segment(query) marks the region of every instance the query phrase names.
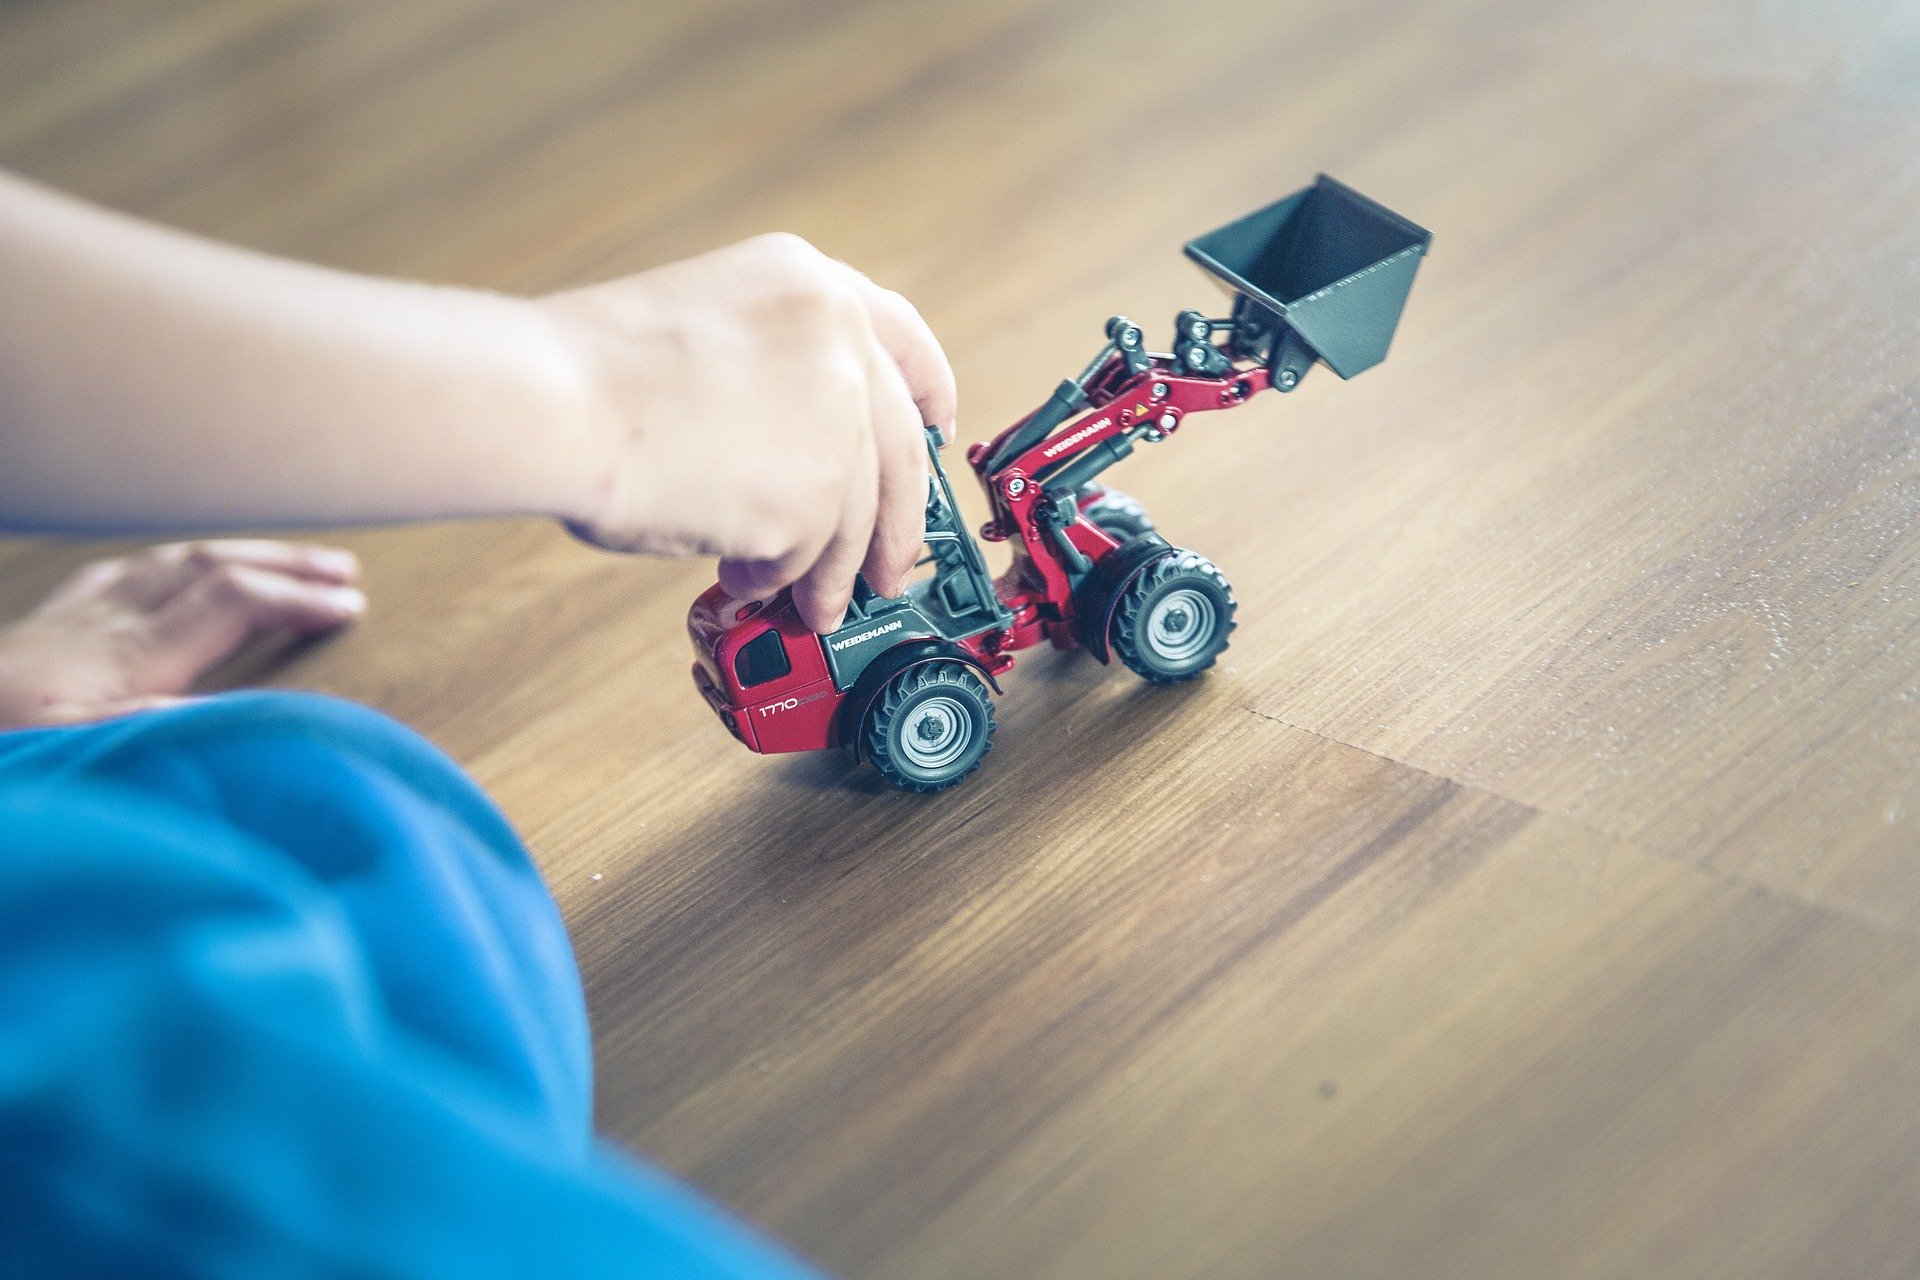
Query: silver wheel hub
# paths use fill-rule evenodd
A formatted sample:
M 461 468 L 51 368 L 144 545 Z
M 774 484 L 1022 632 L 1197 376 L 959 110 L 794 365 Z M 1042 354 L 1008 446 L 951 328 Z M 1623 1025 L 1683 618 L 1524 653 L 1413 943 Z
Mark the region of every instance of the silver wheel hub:
M 1191 660 L 1205 651 L 1212 641 L 1217 617 L 1217 609 L 1212 599 L 1197 589 L 1181 587 L 1169 592 L 1153 604 L 1146 619 L 1145 642 L 1155 656 L 1168 663 L 1179 663 Z
M 896 739 L 901 755 L 915 767 L 926 770 L 937 770 L 950 766 L 966 752 L 973 735 L 972 717 L 968 708 L 956 698 L 938 694 L 914 706 L 900 721 Z

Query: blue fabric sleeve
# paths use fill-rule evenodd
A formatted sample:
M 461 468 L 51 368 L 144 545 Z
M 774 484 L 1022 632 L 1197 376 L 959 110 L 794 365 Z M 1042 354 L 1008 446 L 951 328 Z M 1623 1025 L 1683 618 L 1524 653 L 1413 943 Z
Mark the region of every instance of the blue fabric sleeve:
M 93 726 L 0 735 L 0 1260 L 7 1275 L 800 1276 L 812 1273 L 676 1183 L 593 1142 L 590 1061 L 580 983 L 555 909 L 524 849 L 485 797 L 437 749 L 375 712 L 311 695 L 253 693 Z

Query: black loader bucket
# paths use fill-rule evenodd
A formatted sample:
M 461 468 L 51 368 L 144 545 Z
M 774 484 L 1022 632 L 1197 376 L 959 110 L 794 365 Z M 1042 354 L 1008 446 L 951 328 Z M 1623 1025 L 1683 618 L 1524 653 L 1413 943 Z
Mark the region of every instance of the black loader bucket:
M 1384 360 L 1418 266 L 1431 238 L 1429 232 L 1324 174 L 1311 186 L 1188 243 L 1185 252 L 1235 294 L 1236 354 L 1266 361 L 1275 371 L 1275 386 L 1288 390 L 1316 357 L 1346 379 Z

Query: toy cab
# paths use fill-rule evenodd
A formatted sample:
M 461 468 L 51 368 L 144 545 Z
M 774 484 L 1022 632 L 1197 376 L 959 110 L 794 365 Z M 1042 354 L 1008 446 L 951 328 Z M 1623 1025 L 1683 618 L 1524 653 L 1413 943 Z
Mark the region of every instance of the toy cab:
M 697 599 L 688 616 L 688 628 L 695 652 L 694 679 L 704 698 L 730 731 L 748 747 L 765 752 L 817 749 L 831 745 L 831 721 L 837 694 L 827 670 L 819 637 L 805 627 L 784 592 L 770 604 L 734 601 L 716 584 Z
M 859 731 L 883 687 L 910 667 L 934 661 L 963 664 L 990 687 L 996 667 L 984 641 L 1012 624 L 1013 614 L 1000 599 L 977 545 L 966 532 L 938 455 L 938 432 L 929 432 L 930 479 L 925 534 L 931 573 L 897 597 L 880 597 L 859 581 L 842 626 L 822 637 L 804 625 L 786 590 L 764 603 L 733 600 L 716 584 L 696 600 L 687 622 L 695 653 L 694 678 L 709 706 L 737 738 L 756 751 L 774 753 L 858 744 Z

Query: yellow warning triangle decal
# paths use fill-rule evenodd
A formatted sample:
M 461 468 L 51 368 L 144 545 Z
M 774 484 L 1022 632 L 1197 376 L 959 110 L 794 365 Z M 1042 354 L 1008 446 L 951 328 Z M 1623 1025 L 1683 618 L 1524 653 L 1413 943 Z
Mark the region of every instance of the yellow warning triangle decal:
M 1141 403 L 1135 406 L 1133 412 L 1136 417 L 1143 415 L 1147 412 L 1147 404 Z

